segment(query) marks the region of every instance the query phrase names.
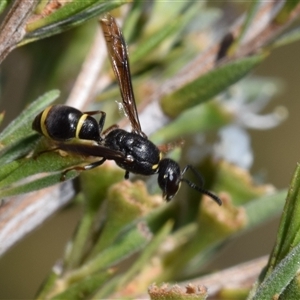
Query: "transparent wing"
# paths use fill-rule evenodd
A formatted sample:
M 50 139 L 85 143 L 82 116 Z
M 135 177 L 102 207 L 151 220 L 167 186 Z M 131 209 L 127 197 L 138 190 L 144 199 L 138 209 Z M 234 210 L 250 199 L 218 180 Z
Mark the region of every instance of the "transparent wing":
M 111 63 L 116 77 L 119 84 L 122 99 L 125 112 L 129 119 L 132 127 L 132 131 L 146 138 L 146 136 L 142 131 L 138 116 L 134 95 L 132 86 L 129 62 L 127 51 L 127 46 L 124 40 L 122 33 L 115 20 L 110 14 L 106 14 L 100 21 L 101 26 L 104 34 Z

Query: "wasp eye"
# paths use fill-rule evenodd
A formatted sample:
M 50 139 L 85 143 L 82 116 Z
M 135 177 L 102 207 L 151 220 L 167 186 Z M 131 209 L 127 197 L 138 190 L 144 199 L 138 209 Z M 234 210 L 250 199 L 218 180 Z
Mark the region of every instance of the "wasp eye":
M 162 159 L 159 164 L 158 179 L 158 183 L 163 192 L 163 197 L 168 201 L 170 201 L 176 194 L 180 186 L 181 178 L 181 171 L 179 166 L 178 163 L 170 159 Z

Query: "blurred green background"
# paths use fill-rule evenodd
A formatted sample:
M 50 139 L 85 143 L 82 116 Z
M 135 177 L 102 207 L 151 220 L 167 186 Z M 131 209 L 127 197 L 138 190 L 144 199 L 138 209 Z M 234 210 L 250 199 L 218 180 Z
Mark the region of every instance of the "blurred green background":
M 255 75 L 279 78 L 284 84 L 284 90 L 266 107 L 265 111 L 269 111 L 278 106 L 285 106 L 289 112 L 289 117 L 279 126 L 273 129 L 265 131 L 250 130 L 254 155 L 254 163 L 251 170 L 252 174 L 263 174 L 266 182 L 272 184 L 278 188 L 286 188 L 291 180 L 292 175 L 300 156 L 300 138 L 298 132 L 300 125 L 299 113 L 300 109 L 300 66 L 299 62 L 300 42 L 292 44 L 275 50 L 255 71 Z M 81 212 L 79 207 L 70 206 L 60 212 L 14 247 L 0 259 L 0 299 L 31 299 L 53 265 L 62 256 L 66 243 L 74 230 L 77 222 L 80 218 Z M 0 110 L 6 110 L 6 122 L 14 118 L 24 106 L 24 95 L 30 95 L 30 99 L 34 99 L 40 94 L 52 87 L 40 87 L 41 90 L 27 91 L 32 87 L 28 84 L 31 76 L 35 76 L 36 72 L 32 63 L 33 59 L 37 58 L 32 55 L 40 46 L 33 44 L 16 50 L 8 56 L 1 67 L 1 97 Z M 269 253 L 272 248 L 275 238 L 278 222 L 278 218 L 256 229 L 248 234 L 233 240 L 222 250 L 220 255 L 209 268 L 213 270 L 226 267 Z M 62 35 L 42 41 L 44 49 L 49 50 L 49 56 L 59 57 L 67 43 L 70 32 L 66 32 Z M 70 76 L 70 80 L 65 84 L 72 86 L 74 77 Z M 45 62 L 45 70 L 40 70 L 40 73 L 47 72 L 47 62 Z M 80 65 L 73 65 L 76 73 L 76 67 L 79 71 Z M 88 48 L 88 42 L 84 47 Z

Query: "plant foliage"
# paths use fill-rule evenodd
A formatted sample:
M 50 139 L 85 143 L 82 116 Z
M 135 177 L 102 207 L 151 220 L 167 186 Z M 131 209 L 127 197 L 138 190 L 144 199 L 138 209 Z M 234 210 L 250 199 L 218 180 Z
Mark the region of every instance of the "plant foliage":
M 245 153 L 252 158 L 252 149 L 243 140 L 249 138 L 247 130 L 252 125 L 247 122 L 249 114 L 258 115 L 258 109 L 278 91 L 271 80 L 246 77 L 276 47 L 298 40 L 300 36 L 297 28 L 278 38 L 272 22 L 279 21 L 283 29 L 299 13 L 299 1 L 279 6 L 275 14 L 265 1 L 254 1 L 249 7 L 239 6 L 245 13 L 241 26 L 231 30 L 220 16 L 221 8 L 201 1 L 181 1 L 172 3 L 163 1 L 101 1 L 97 0 L 75 1 L 40 1 L 36 3 L 24 29 L 26 34 L 12 48 L 38 42 L 42 50 L 50 48 L 46 40 L 42 43 L 41 39 L 63 33 L 68 29 L 75 28 L 67 34 L 69 38 L 66 48 L 62 47 L 56 61 L 43 55 L 41 60 L 36 59 L 37 69 L 42 70 L 47 64 L 47 72 L 40 72 L 46 84 L 42 88 L 59 87 L 63 96 L 69 93 L 67 81 L 75 77 L 74 65 L 82 63 L 81 41 L 78 37 L 90 39 L 99 26 L 96 17 L 111 10 L 124 21 L 122 26 L 129 48 L 134 88 L 137 100 L 144 109 L 140 115 L 145 132 L 151 132 L 150 125 L 157 128 L 149 137 L 157 144 L 171 143 L 169 156 L 177 159 L 183 164 L 186 156 L 203 173 L 207 187 L 217 193 L 224 203 L 220 208 L 209 198 L 187 188 L 182 188 L 175 200 L 164 204 L 156 183 L 151 179 L 123 181 L 124 171 L 109 163 L 88 172 L 73 170 L 66 173 L 65 181 L 80 176 L 80 188 L 77 195 L 83 208 L 83 214 L 76 231 L 65 252 L 62 262 L 53 269 L 36 296 L 37 299 L 96 299 L 119 298 L 134 299 L 144 296 L 147 290 L 151 299 L 205 299 L 208 295 L 206 288 L 197 285 L 171 286 L 162 282 L 180 282 L 198 277 L 206 263 L 215 256 L 227 240 L 258 225 L 281 212 L 285 205 L 276 243 L 268 264 L 252 290 L 248 287 L 243 295 L 248 294 L 248 299 L 296 299 L 300 295 L 298 277 L 300 247 L 298 237 L 299 171 L 298 166 L 285 201 L 286 190 L 278 191 L 270 184 L 256 184 L 242 159 Z M 88 163 L 86 158 L 73 154 L 56 151 L 50 141 L 34 132 L 31 127 L 35 115 L 56 101 L 63 102 L 57 90 L 51 90 L 30 103 L 0 134 L 0 197 L 9 201 L 9 197 L 39 190 L 60 183 L 65 170 Z M 110 81 L 101 93 L 95 88 L 90 94 L 97 100 L 93 106 L 107 112 L 107 124 L 113 124 L 119 120 L 117 106 L 112 99 L 120 98 L 108 64 L 102 68 L 100 79 Z M 212 145 L 195 145 L 194 135 L 203 137 L 208 133 L 222 134 L 226 131 L 235 136 L 237 128 L 241 138 L 237 144 L 225 147 L 229 143 L 225 135 L 221 135 L 221 142 L 214 141 Z M 261 11 L 273 12 L 273 20 L 251 40 L 248 33 Z M 161 118 L 147 123 L 149 111 L 157 113 Z M 273 126 L 279 125 L 278 114 L 270 113 Z M 10 1 L 1 1 L 0 12 L 4 12 Z M 38 75 L 28 84 L 33 86 L 41 83 Z M 223 294 L 230 298 L 239 293 L 237 289 Z M 264 95 L 258 87 L 273 86 Z M 216 27 L 217 21 L 225 26 L 225 32 Z M 177 148 L 181 139 L 185 139 L 187 144 Z M 207 147 L 215 149 L 207 155 Z M 223 36 L 216 42 L 212 40 L 217 36 Z

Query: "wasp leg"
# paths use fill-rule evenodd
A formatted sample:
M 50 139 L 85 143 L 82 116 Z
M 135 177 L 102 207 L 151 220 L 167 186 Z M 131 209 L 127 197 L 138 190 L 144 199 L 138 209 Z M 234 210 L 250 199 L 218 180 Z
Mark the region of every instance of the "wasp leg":
M 77 166 L 67 169 L 66 170 L 62 172 L 61 179 L 59 180 L 64 181 L 66 178 L 66 174 L 70 171 L 74 170 L 81 171 L 89 170 L 99 166 L 103 164 L 106 160 L 107 159 L 103 158 L 99 161 L 97 161 L 85 166 Z
M 93 111 L 87 111 L 83 112 L 83 114 L 92 115 L 101 114 L 102 116 L 102 114 L 106 115 L 107 114 L 103 111 L 97 110 Z
M 124 177 L 126 180 L 130 178 L 129 177 L 130 172 L 128 171 L 126 171 Z
M 91 115 L 89 116 L 99 114 L 101 115 L 99 121 L 99 127 L 101 132 L 102 130 L 103 129 L 106 117 L 106 113 L 103 111 L 98 110 L 96 111 L 92 111 L 84 112 L 84 114 Z
M 59 147 L 55 147 L 53 148 L 48 149 L 38 152 L 39 153 L 34 153 L 32 157 L 34 160 L 38 158 L 40 155 L 50 152 L 60 150 L 60 149 Z
M 103 132 L 104 137 L 105 136 L 112 131 L 119 128 L 120 127 L 116 124 L 112 125 L 105 130 Z

